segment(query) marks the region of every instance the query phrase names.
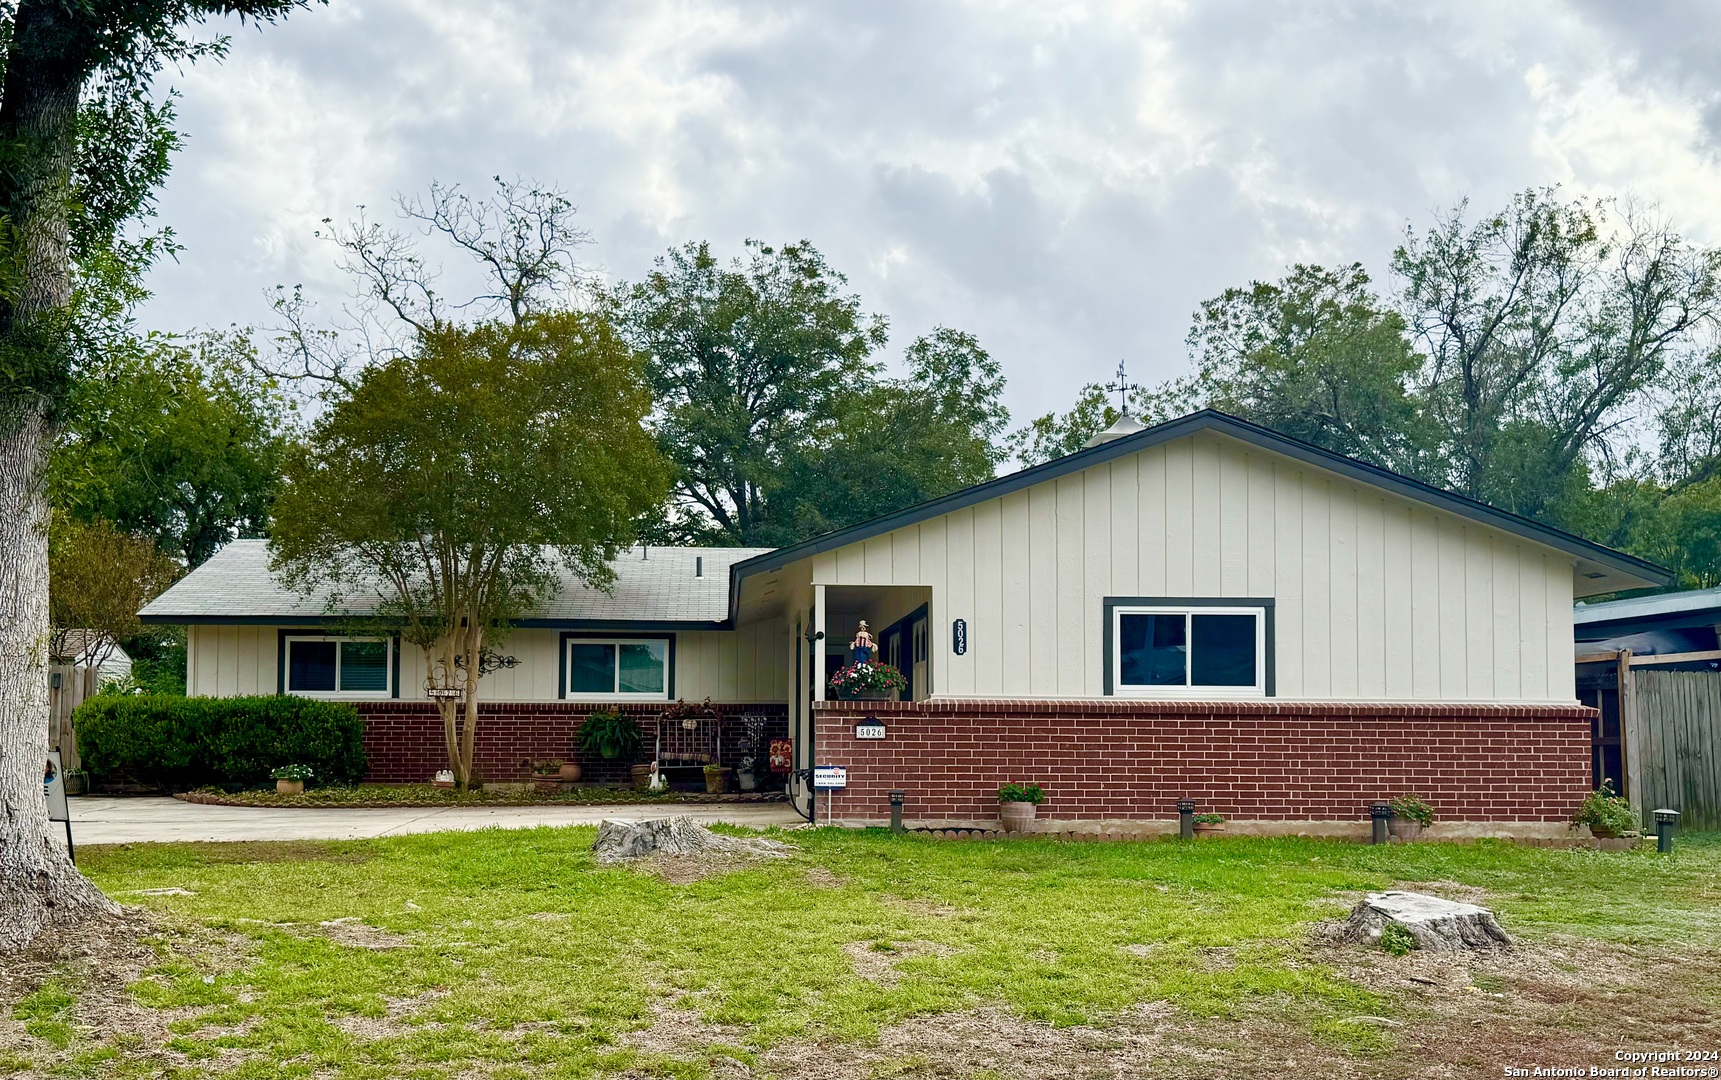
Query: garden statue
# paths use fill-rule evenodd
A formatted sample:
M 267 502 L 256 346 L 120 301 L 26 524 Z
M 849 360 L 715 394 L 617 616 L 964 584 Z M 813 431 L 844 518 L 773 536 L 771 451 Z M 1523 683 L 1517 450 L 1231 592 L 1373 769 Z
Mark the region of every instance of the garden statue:
M 876 650 L 875 642 L 868 629 L 868 625 L 865 620 L 861 620 L 855 636 L 850 645 L 854 665 L 868 663 L 872 658 Z

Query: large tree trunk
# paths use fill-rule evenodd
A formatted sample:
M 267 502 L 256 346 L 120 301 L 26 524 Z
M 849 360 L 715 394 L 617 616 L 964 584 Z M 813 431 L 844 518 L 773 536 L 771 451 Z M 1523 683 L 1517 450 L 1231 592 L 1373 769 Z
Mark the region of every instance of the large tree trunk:
M 67 5 L 46 0 L 26 0 L 16 11 L 0 105 L 0 209 L 9 227 L 4 251 L 11 279 L 0 293 L 0 341 L 12 359 L 11 383 L 0 388 L 0 950 L 23 946 L 49 925 L 116 909 L 75 867 L 50 837 L 43 787 L 48 710 L 46 646 L 49 638 L 45 471 L 53 411 L 69 376 L 66 325 L 71 296 L 67 218 L 79 94 L 90 67 L 92 40 Z
M 43 786 L 49 709 L 46 649 L 48 636 L 47 508 L 41 478 L 48 428 L 44 407 L 13 398 L 0 400 L 0 953 L 24 947 L 48 926 L 118 909 L 76 869 L 50 829 Z

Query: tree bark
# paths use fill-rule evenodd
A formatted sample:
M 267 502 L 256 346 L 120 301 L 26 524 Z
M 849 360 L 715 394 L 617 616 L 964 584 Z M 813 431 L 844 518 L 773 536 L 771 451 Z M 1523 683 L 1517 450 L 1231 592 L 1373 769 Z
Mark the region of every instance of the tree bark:
M 43 789 L 48 717 L 48 567 L 44 475 L 54 409 L 70 372 L 63 324 L 71 299 L 67 217 L 79 95 L 91 65 L 93 41 L 71 6 L 44 0 L 27 0 L 16 10 L 0 105 L 0 211 L 8 227 L 4 246 L 12 281 L 0 295 L 0 338 L 22 365 L 12 384 L 0 389 L 0 951 L 23 947 L 48 927 L 118 910 L 72 863 L 51 837 Z
M 0 399 L 0 953 L 23 948 L 45 930 L 92 915 L 118 912 L 118 908 L 76 869 L 51 830 L 43 787 L 49 710 L 47 657 L 48 623 L 47 507 L 42 476 L 49 427 L 44 406 L 15 397 Z

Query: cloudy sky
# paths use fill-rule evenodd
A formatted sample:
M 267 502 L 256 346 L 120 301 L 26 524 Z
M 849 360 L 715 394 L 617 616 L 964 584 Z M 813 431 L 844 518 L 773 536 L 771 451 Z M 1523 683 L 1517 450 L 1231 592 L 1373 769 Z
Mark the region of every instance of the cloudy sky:
M 316 228 L 439 180 L 473 186 L 496 174 L 558 184 L 571 194 L 595 240 L 585 260 L 609 277 L 637 278 L 667 246 L 700 238 L 733 255 L 745 239 L 811 239 L 893 329 L 888 357 L 939 323 L 973 331 L 1004 364 L 1019 420 L 1062 403 L 1124 359 L 1143 382 L 1185 370 L 1184 338 L 1194 306 L 1227 286 L 1276 275 L 1291 261 L 1363 262 L 1378 276 L 1403 229 L 1464 198 L 1489 209 L 1526 186 L 1558 183 L 1574 195 L 1627 195 L 1659 203 L 1694 239 L 1721 244 L 1721 75 L 1716 66 L 1721 9 L 1688 3 L 1121 3 L 890 0 L 790 3 L 683 0 L 334 0 L 268 30 L 235 29 L 230 58 L 176 75 L 188 139 L 160 206 L 188 250 L 155 273 L 145 325 L 171 330 L 268 322 L 267 288 L 302 282 L 312 295 L 338 302 L 346 288 Z

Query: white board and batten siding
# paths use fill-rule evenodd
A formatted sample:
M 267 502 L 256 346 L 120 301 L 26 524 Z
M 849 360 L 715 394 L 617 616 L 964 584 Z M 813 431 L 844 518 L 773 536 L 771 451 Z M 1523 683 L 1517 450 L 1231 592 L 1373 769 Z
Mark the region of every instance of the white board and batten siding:
M 823 585 L 917 585 L 931 587 L 935 693 L 942 696 L 1096 697 L 1103 695 L 1103 601 L 1106 596 L 1275 598 L 1277 696 L 1296 700 L 1568 702 L 1575 700 L 1572 642 L 1573 560 L 1554 549 L 1216 433 L 1206 432 L 1144 450 L 812 558 L 812 582 Z M 968 621 L 968 652 L 954 656 L 950 628 L 957 617 Z
M 734 631 L 676 631 L 676 696 L 695 702 L 708 697 L 719 703 L 781 702 L 789 674 L 783 644 L 786 632 L 782 619 L 767 619 L 743 625 Z M 200 625 L 188 627 L 188 692 L 195 696 L 230 696 L 277 692 L 279 626 Z M 483 699 L 498 702 L 558 700 L 561 631 L 546 629 L 521 629 L 511 634 L 499 651 L 519 659 L 517 667 L 501 669 L 483 678 Z M 422 651 L 410 645 L 402 651 L 400 667 L 401 699 L 424 700 L 424 664 Z

